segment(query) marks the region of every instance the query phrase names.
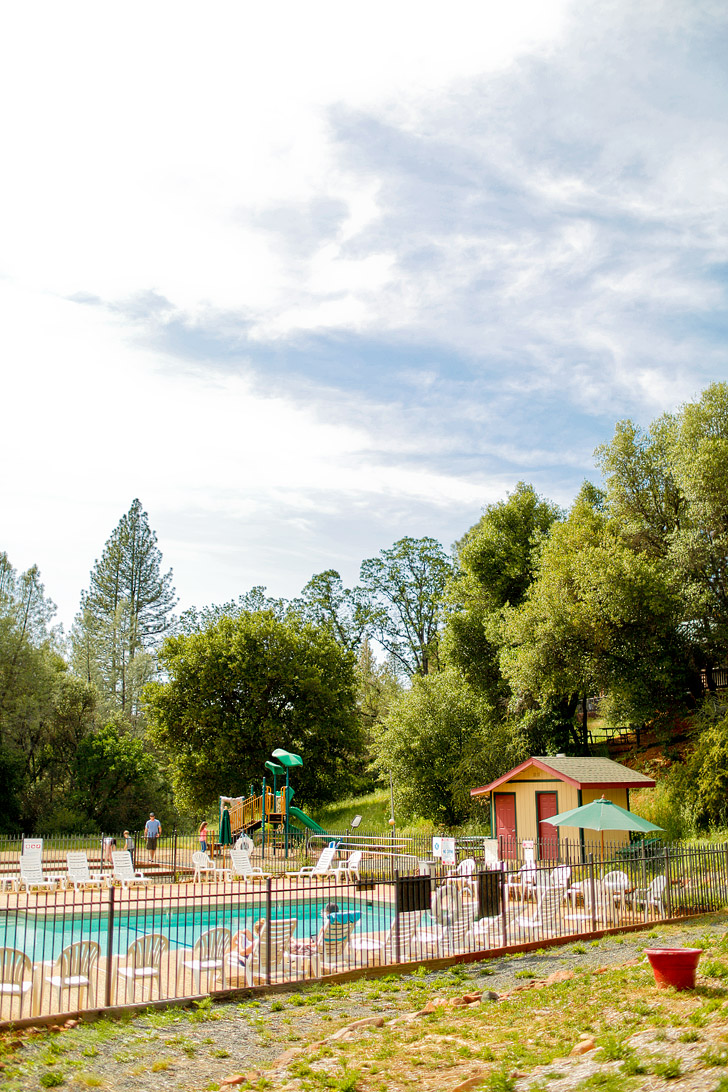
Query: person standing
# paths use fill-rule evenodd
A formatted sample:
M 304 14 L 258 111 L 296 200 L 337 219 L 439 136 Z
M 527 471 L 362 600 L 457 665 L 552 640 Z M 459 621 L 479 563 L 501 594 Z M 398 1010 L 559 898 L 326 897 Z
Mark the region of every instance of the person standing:
M 208 829 L 207 822 L 203 821 L 200 825 L 198 833 L 200 844 L 200 849 L 204 854 L 207 850 L 207 839 Z
M 133 838 L 128 830 L 124 830 L 123 834 L 124 840 L 124 849 L 130 853 L 132 859 L 132 863 L 134 863 L 134 855 L 135 843 Z
M 154 862 L 158 839 L 162 831 L 161 822 L 155 818 L 154 813 L 150 813 L 149 819 L 145 825 L 145 835 L 147 844 L 147 848 L 151 861 Z

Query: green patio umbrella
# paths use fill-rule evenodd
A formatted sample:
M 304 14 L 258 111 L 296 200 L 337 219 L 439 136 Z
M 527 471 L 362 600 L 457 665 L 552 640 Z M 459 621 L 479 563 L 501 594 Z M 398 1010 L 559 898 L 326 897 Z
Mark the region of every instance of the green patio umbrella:
M 602 797 L 588 804 L 558 814 L 544 821 L 556 826 L 562 825 L 601 831 L 602 855 L 604 854 L 604 830 L 621 830 L 645 832 L 664 830 L 656 824 L 650 822 Z
M 228 808 L 224 808 L 221 817 L 218 843 L 224 846 L 231 845 L 233 841 L 231 830 L 230 816 Z

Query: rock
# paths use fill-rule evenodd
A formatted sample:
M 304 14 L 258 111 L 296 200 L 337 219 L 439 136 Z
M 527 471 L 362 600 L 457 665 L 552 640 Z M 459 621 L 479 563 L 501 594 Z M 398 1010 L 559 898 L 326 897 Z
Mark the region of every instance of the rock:
M 239 1085 L 252 1079 L 257 1079 L 258 1074 L 256 1070 L 256 1074 L 236 1074 L 224 1079 L 220 1082 L 221 1087 Z
M 326 1042 L 336 1042 L 348 1039 L 349 1038 L 355 1038 L 349 1027 L 345 1025 L 331 1035 L 327 1037 Z
M 570 1056 L 576 1056 L 584 1054 L 594 1049 L 596 1045 L 595 1038 L 593 1037 L 588 1037 L 582 1040 L 575 1045 L 570 1052 Z
M 304 1053 L 304 1048 L 300 1047 L 292 1047 L 287 1050 L 271 1063 L 274 1068 L 284 1067 L 296 1058 Z
M 466 1004 L 471 1004 L 477 1001 L 480 1001 L 483 995 L 482 990 L 477 992 L 469 993 L 463 995 L 463 999 Z
M 50 1033 L 56 1034 L 60 1033 L 63 1029 L 61 1025 L 49 1025 L 48 1029 Z
M 437 1008 L 443 1005 L 444 1003 L 443 999 L 436 998 L 428 1001 L 423 1009 L 419 1010 L 415 1015 L 420 1016 L 431 1014 L 435 1012 Z
M 481 1000 L 499 1001 L 499 996 L 495 991 L 488 990 L 483 993 Z
M 468 1091 L 475 1088 L 480 1084 L 482 1084 L 485 1075 L 482 1070 L 461 1082 L 448 1091 L 451 1092 L 470 1092 Z
M 76 1027 L 80 1025 L 80 1020 L 76 1019 L 69 1019 L 64 1023 L 63 1027 L 66 1029 L 71 1029 Z
M 360 1019 L 349 1024 L 348 1027 L 351 1031 L 359 1028 L 368 1026 L 377 1027 L 382 1027 L 384 1024 L 384 1017 L 369 1017 Z
M 304 1048 L 304 1052 L 308 1054 L 314 1053 L 322 1047 L 324 1046 L 325 1040 L 310 1043 Z

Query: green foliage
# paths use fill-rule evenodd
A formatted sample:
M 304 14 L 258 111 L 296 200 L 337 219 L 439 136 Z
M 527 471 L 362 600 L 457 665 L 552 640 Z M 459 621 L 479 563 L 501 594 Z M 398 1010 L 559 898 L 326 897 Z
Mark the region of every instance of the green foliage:
M 73 761 L 75 786 L 72 797 L 77 808 L 93 821 L 95 829 L 119 831 L 128 826 L 133 829 L 140 816 L 155 808 L 159 810 L 159 802 L 166 792 L 160 778 L 158 759 L 151 753 L 147 744 L 129 732 L 128 726 L 118 714 L 96 732 L 88 735 L 79 741 Z
M 91 573 L 89 590 L 82 594 L 81 608 L 74 624 L 72 635 L 73 665 L 80 676 L 96 686 L 111 709 L 119 709 L 130 717 L 138 716 L 142 688 L 155 674 L 155 663 L 151 655 L 172 625 L 172 611 L 176 602 L 171 570 L 163 575 L 161 571 L 162 556 L 140 501 L 136 499 L 110 536 Z
M 223 618 L 199 632 L 168 638 L 159 656 L 167 681 L 150 684 L 145 694 L 151 732 L 168 757 L 177 791 L 184 803 L 197 809 L 206 807 L 221 793 L 233 795 L 246 793 L 251 780 L 260 778 L 264 763 L 277 746 L 301 755 L 305 765 L 294 773 L 297 802 L 315 804 L 346 795 L 352 770 L 362 750 L 362 736 L 356 721 L 354 657 L 341 648 L 328 629 L 290 619 L 281 620 L 268 610 Z
M 514 607 L 521 603 L 534 577 L 542 542 L 561 514 L 556 506 L 538 496 L 532 486 L 520 482 L 507 500 L 488 506 L 478 523 L 470 529 L 458 544 L 458 569 L 449 585 L 448 596 L 451 606 L 444 646 L 449 661 L 459 668 L 471 684 L 488 696 L 492 704 L 508 702 L 508 689 L 502 678 L 498 658 L 500 642 L 500 611 L 507 605 Z
M 362 561 L 360 577 L 368 613 L 368 628 L 379 643 L 389 654 L 400 671 L 409 676 L 424 676 L 439 669 L 439 637 L 444 614 L 443 595 L 453 567 L 439 542 L 431 538 L 402 538 L 390 548 L 380 551 L 379 557 Z
M 484 699 L 472 689 L 453 668 L 436 675 L 414 679 L 410 690 L 395 702 L 375 741 L 376 761 L 382 772 L 392 772 L 398 808 L 405 816 L 421 816 L 448 827 L 461 823 L 475 810 L 469 794 L 472 787 L 487 781 L 526 756 L 523 741 L 506 727 Z
M 618 716 L 637 723 L 648 717 L 659 703 L 675 702 L 685 689 L 686 679 L 680 667 L 686 657 L 679 630 L 680 603 L 659 565 L 646 555 L 633 552 L 615 533 L 607 518 L 579 501 L 565 523 L 554 528 L 542 552 L 537 576 L 522 605 L 506 614 L 501 665 L 514 690 L 544 699 L 607 692 Z

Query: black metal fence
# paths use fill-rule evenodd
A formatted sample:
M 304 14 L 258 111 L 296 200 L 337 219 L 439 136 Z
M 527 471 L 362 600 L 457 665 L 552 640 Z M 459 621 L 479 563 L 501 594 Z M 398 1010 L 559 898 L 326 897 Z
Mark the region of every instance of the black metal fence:
M 247 881 L 157 883 L 145 873 L 127 886 L 106 886 L 98 881 L 93 889 L 5 890 L 0 896 L 0 1018 L 5 1021 L 121 1005 L 187 998 L 241 987 L 305 981 L 344 971 L 479 954 L 511 947 L 712 911 L 728 905 L 728 846 L 665 847 L 659 853 L 543 865 L 446 870 L 440 864 L 421 876 L 419 868 L 380 878 L 361 861 L 359 871 L 346 871 L 348 856 L 332 863 L 340 869 L 321 876 L 278 874 Z M 44 871 L 53 862 L 44 856 Z

